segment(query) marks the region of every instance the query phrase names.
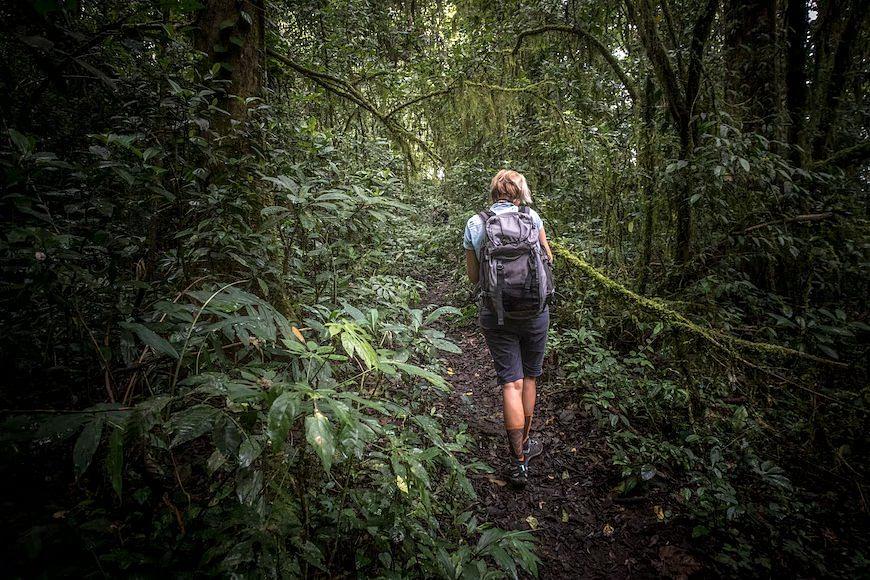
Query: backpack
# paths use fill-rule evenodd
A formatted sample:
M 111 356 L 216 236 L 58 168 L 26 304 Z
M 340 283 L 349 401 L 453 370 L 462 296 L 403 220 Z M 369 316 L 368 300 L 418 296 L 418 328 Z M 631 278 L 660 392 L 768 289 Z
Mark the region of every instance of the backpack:
M 486 306 L 496 315 L 498 325 L 503 325 L 506 312 L 511 319 L 530 318 L 540 314 L 552 299 L 554 288 L 551 265 L 539 242 L 539 231 L 527 207 L 522 205 L 517 212 L 508 211 L 497 214 L 488 209 L 478 214 L 483 223 L 484 239 L 480 255 L 480 277 L 481 303 Z

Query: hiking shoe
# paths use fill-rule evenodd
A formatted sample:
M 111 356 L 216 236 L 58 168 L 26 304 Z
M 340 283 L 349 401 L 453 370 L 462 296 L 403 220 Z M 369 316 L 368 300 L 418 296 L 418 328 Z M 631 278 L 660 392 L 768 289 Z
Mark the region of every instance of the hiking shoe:
M 507 477 L 509 481 L 514 487 L 521 488 L 526 486 L 528 479 L 527 461 L 523 461 L 513 458 L 515 459 L 511 459 L 511 463 L 507 473 Z
M 530 459 L 541 455 L 543 449 L 543 445 L 538 439 L 528 438 L 523 448 L 523 454 L 525 458 L 526 465 Z

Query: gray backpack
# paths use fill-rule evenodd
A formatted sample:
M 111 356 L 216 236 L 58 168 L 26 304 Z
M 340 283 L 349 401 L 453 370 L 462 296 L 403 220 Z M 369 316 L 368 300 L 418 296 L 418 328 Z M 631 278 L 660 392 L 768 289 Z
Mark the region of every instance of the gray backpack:
M 551 300 L 554 290 L 551 265 L 539 242 L 539 231 L 527 207 L 522 205 L 517 212 L 510 211 L 497 214 L 488 209 L 478 214 L 483 223 L 484 241 L 480 255 L 480 285 L 482 305 L 495 314 L 499 325 L 503 325 L 505 316 L 513 319 L 530 318 L 540 314 Z

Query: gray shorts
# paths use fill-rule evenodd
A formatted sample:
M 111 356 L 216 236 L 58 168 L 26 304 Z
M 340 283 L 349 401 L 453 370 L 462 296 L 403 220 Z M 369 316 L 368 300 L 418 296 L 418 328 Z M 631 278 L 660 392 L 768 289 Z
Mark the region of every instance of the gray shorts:
M 515 381 L 525 377 L 539 377 L 542 373 L 542 365 L 545 352 L 549 322 L 549 312 L 546 308 L 542 313 L 531 319 L 505 319 L 502 326 L 497 325 L 495 316 L 487 312 L 480 312 L 479 321 L 494 363 L 499 385 Z

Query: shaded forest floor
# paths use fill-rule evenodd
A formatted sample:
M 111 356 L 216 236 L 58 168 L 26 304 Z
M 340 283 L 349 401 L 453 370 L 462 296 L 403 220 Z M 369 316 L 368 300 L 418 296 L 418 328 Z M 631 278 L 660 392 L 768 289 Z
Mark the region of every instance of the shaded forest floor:
M 531 462 L 529 485 L 523 490 L 514 490 L 504 479 L 506 444 L 502 417 L 501 394 L 486 345 L 475 323 L 441 327 L 464 352 L 445 357 L 452 392 L 446 400 L 442 423 L 467 424 L 476 459 L 492 467 L 495 472 L 475 477 L 473 483 L 487 520 L 504 529 L 535 530 L 542 578 L 583 578 L 684 577 L 709 569 L 698 547 L 693 547 L 689 524 L 669 517 L 669 490 L 659 487 L 642 496 L 621 498 L 613 488 L 620 482 L 618 470 L 612 464 L 604 435 L 581 407 L 582 387 L 561 384 L 549 356 L 545 361 L 545 373 L 539 384 L 533 431 L 544 443 L 544 453 Z M 450 304 L 451 280 L 430 280 L 427 303 Z

